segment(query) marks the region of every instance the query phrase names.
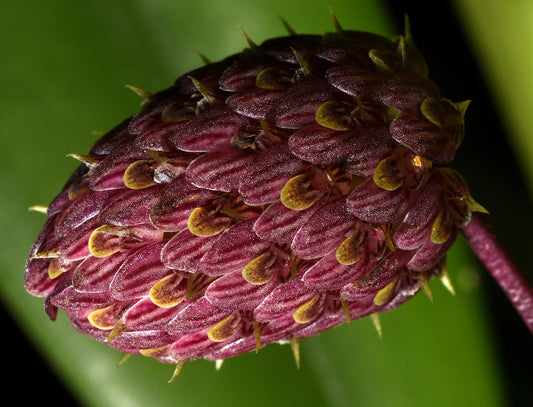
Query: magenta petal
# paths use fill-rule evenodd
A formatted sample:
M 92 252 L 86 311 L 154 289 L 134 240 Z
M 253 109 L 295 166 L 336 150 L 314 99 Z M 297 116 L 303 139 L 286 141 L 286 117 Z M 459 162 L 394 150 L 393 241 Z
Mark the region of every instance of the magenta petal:
M 162 330 L 158 330 L 154 330 L 123 332 L 113 339 L 109 341 L 109 345 L 125 352 L 127 349 L 136 350 L 138 354 L 138 349 L 151 349 L 161 347 L 172 343 L 177 340 L 177 337 L 173 336 Z
M 346 202 L 344 198 L 340 198 L 325 205 L 316 211 L 305 224 L 296 234 L 291 246 L 294 253 L 299 257 L 305 259 L 312 259 L 321 257 L 338 247 L 349 234 L 357 223 L 357 219 L 352 215 L 346 211 Z
M 284 92 L 279 90 L 262 89 L 258 89 L 250 90 L 246 92 L 236 93 L 228 97 L 226 101 L 227 106 L 232 110 L 247 117 L 254 118 L 266 118 L 268 112 L 278 103 L 280 98 L 284 97 Z
M 253 230 L 261 239 L 272 242 L 285 243 L 291 243 L 294 237 L 302 225 L 306 224 L 308 220 L 323 203 L 319 201 L 305 210 L 298 211 L 290 209 L 285 206 L 279 201 L 272 204 L 264 211 L 254 224 Z
M 53 305 L 64 310 L 78 310 L 87 309 L 91 310 L 103 308 L 112 304 L 115 300 L 109 296 L 109 292 L 107 291 L 96 293 L 83 293 L 77 292 L 71 285 L 63 290 L 53 295 L 50 300 Z
M 231 310 L 253 310 L 273 289 L 279 285 L 279 279 L 276 275 L 267 283 L 260 285 L 255 285 L 250 283 L 244 279 L 240 271 L 236 271 L 222 276 L 211 284 L 205 293 L 205 296 L 209 302 L 222 309 Z
M 436 266 L 442 259 L 454 242 L 457 234 L 456 230 L 453 235 L 448 238 L 446 242 L 439 244 L 434 243 L 428 239 L 423 246 L 420 247 L 407 265 L 411 270 L 418 271 L 426 271 Z
M 143 150 L 164 151 L 172 151 L 173 148 L 170 139 L 172 135 L 180 131 L 185 125 L 185 121 L 169 122 L 160 122 L 160 115 L 154 119 L 154 123 L 146 130 L 137 135 L 135 140 L 135 144 L 138 148 Z
M 233 149 L 229 149 L 205 154 L 197 158 L 191 162 L 187 169 L 187 180 L 192 184 L 198 187 L 227 192 L 238 189 L 248 166 L 254 158 L 253 154 Z
M 229 343 L 224 342 L 222 348 L 210 350 L 209 353 L 204 355 L 203 357 L 208 360 L 215 361 L 225 359 L 245 353 L 256 349 L 256 344 L 255 339 L 253 335 L 248 335 L 248 336 L 234 340 L 228 341 Z
M 165 245 L 162 250 L 161 255 L 162 261 L 167 267 L 192 273 L 197 272 L 204 271 L 199 262 L 203 255 L 209 251 L 214 242 L 218 236 L 208 237 L 202 237 L 194 235 L 186 228 L 172 237 Z
M 393 152 L 395 143 L 392 141 L 388 127 L 382 126 L 375 126 L 373 127 L 365 128 L 364 132 L 357 134 L 343 156 L 339 166 L 349 172 L 367 177 L 372 176 L 375 169 L 381 160 L 387 157 Z
M 386 84 L 381 93 L 380 98 L 383 103 L 388 106 L 401 111 L 407 111 L 418 112 L 421 104 L 426 98 L 431 97 L 438 98 L 440 94 L 438 89 L 434 83 L 430 80 L 414 73 L 410 72 L 400 72 L 393 76 Z
M 374 300 L 375 294 L 369 294 L 369 295 L 358 297 L 357 300 L 349 304 L 348 311 L 351 320 L 356 320 L 365 317 L 383 309 L 383 306 L 375 304 Z
M 57 221 L 56 230 L 58 237 L 63 237 L 72 232 L 72 229 L 76 228 L 88 220 L 98 215 L 106 203 L 108 198 L 113 195 L 114 191 L 105 191 L 97 192 L 90 190 L 88 190 L 71 201 L 70 205 L 62 212 Z
M 210 339 L 207 334 L 207 331 L 203 330 L 203 331 L 191 333 L 184 336 L 172 344 L 170 352 L 175 359 L 184 361 L 206 357 L 205 356 L 225 346 L 229 342 L 233 339 L 230 338 L 222 342 L 215 342 Z
M 200 265 L 204 270 L 205 274 L 213 276 L 225 274 L 235 271 L 242 271 L 245 265 L 268 250 L 272 244 L 263 241 L 255 234 L 252 228 L 255 218 L 237 223 L 217 236 L 217 240 L 213 244 L 208 252 L 204 254 L 200 261 Z
M 328 61 L 330 61 L 340 65 L 345 65 L 358 66 L 369 71 L 376 68 L 368 57 L 368 44 L 359 44 L 355 43 L 348 47 L 344 47 L 334 43 L 332 44 L 327 44 L 319 48 L 317 52 L 317 56 Z M 390 46 L 390 42 L 389 44 L 381 42 L 381 44 L 375 46 L 375 48 L 386 46 Z
M 121 300 L 138 298 L 148 295 L 150 288 L 159 280 L 171 272 L 169 268 L 162 264 L 160 257 L 161 250 L 165 242 L 159 242 L 147 246 L 138 250 L 129 256 L 122 264 L 116 273 L 110 285 L 110 290 L 112 297 Z
M 214 106 L 203 112 L 201 116 L 196 116 L 190 119 L 169 138 L 175 147 L 184 151 L 192 151 L 201 152 L 215 150 L 222 147 L 231 147 L 230 141 L 233 136 L 252 122 L 229 110 L 224 106 Z
M 251 164 L 246 174 L 239 189 L 245 202 L 252 205 L 258 205 L 273 202 L 279 199 L 281 191 L 287 181 L 292 177 L 305 170 L 309 166 L 290 154 L 287 144 L 281 144 L 272 147 L 258 156 Z
M 220 321 L 224 318 L 231 314 L 231 311 L 221 309 L 210 303 L 205 297 L 202 297 L 195 302 L 189 302 L 187 306 L 184 308 L 168 323 L 167 328 L 168 332 L 172 334 L 188 334 L 205 328 L 210 327 Z
M 402 272 L 406 272 L 405 266 L 414 252 L 410 251 L 395 250 L 376 267 L 363 277 L 353 283 L 349 284 L 342 288 L 341 293 L 341 297 L 348 301 L 357 301 L 360 297 L 375 293 L 397 278 Z
M 377 225 L 387 223 L 393 223 L 402 219 L 410 208 L 411 198 L 410 200 L 411 192 L 406 188 L 400 187 L 393 191 L 389 191 L 381 188 L 374 183 L 373 179 L 368 179 L 360 185 L 350 194 L 346 200 L 348 211 L 362 220 Z
M 447 131 L 438 127 L 430 121 L 422 119 L 417 115 L 413 114 L 404 114 L 394 119 L 391 125 L 391 134 L 394 139 L 416 153 L 430 160 L 440 163 L 445 163 L 450 161 L 454 158 L 456 150 L 454 135 Z
M 127 257 L 129 253 L 126 251 L 116 253 L 111 256 L 100 258 L 89 256 L 76 267 L 72 279 L 73 287 L 80 292 L 100 292 L 108 290 L 111 282 L 117 270 Z
M 126 189 L 118 191 L 113 195 L 108 198 L 106 207 L 101 212 L 99 216 L 99 220 L 101 224 L 106 224 L 120 226 L 129 226 L 150 223 L 149 214 L 159 198 L 164 186 L 157 185 L 152 187 L 144 189 L 142 195 L 136 190 Z
M 261 322 L 266 322 L 274 320 L 288 314 L 292 317 L 292 314 L 296 311 L 299 306 L 312 299 L 316 294 L 316 292 L 307 287 L 303 281 L 294 279 L 280 286 L 268 295 L 254 311 L 254 315 L 257 320 Z
M 91 169 L 90 185 L 91 189 L 101 191 L 101 190 L 125 188 L 123 176 L 125 171 L 133 162 L 144 159 L 149 159 L 150 157 L 144 150 L 140 150 L 129 145 L 125 149 L 119 148 L 108 155 L 101 161 L 94 165 Z
M 358 261 L 351 265 L 344 265 L 338 262 L 335 252 L 331 252 L 307 270 L 302 278 L 306 286 L 314 290 L 334 290 L 342 288 L 349 282 L 354 281 L 362 277 L 378 264 L 376 261 L 370 261 L 365 252 Z
M 185 303 L 181 303 L 173 307 L 166 308 L 160 307 L 154 304 L 149 297 L 146 297 L 141 299 L 127 310 L 127 311 L 124 315 L 124 321 L 128 330 L 142 331 L 149 330 L 165 330 L 168 322 L 175 317 L 175 315 L 185 307 Z
M 88 244 L 90 236 L 95 228 L 99 226 L 98 220 L 96 218 L 92 218 L 76 228 L 70 230 L 70 233 L 61 239 L 57 245 L 57 250 L 59 251 L 61 259 L 71 261 L 81 260 L 86 258 L 90 254 Z
M 31 256 L 33 256 L 37 253 L 41 251 L 45 251 L 52 250 L 58 245 L 59 239 L 56 234 L 55 230 L 59 217 L 57 214 L 48 217 L 34 243 L 30 251 L 28 261 L 31 261 Z
M 162 192 L 150 212 L 149 215 L 150 220 L 154 226 L 161 230 L 171 232 L 179 231 L 186 227 L 188 219 L 192 211 L 198 206 L 205 204 L 213 195 L 208 191 L 202 190 L 190 184 L 184 176 L 178 176 L 163 188 Z
M 32 294 L 36 296 L 47 296 L 54 288 L 57 281 L 50 279 L 48 271 L 50 262 L 50 259 L 42 259 L 36 258 L 27 262 L 24 283 L 25 289 Z
M 56 196 L 48 206 L 47 209 L 47 214 L 48 218 L 59 213 L 69 206 L 72 201 L 69 197 L 68 188 L 63 190 L 60 194 Z
M 387 74 L 367 70 L 352 66 L 331 67 L 326 73 L 326 78 L 330 84 L 349 95 L 357 97 L 361 99 L 378 101 L 383 88 L 388 78 Z
M 133 139 L 133 137 L 128 131 L 128 126 L 130 125 L 131 119 L 126 119 L 121 123 L 108 132 L 97 140 L 89 150 L 89 154 L 96 155 L 107 155 L 109 154 L 121 145 L 122 145 Z
M 398 248 L 406 250 L 414 249 L 421 246 L 429 238 L 434 220 L 440 208 L 440 201 L 443 185 L 432 177 L 423 187 L 412 206 L 393 236 L 393 242 Z
M 420 290 L 420 286 L 421 280 L 413 278 L 408 275 L 404 275 L 400 280 L 393 296 L 380 310 L 380 312 L 386 312 L 394 309 L 401 305 L 411 298 Z
M 267 119 L 280 128 L 297 129 L 315 123 L 316 112 L 320 106 L 327 101 L 335 97 L 336 93 L 332 87 L 322 82 L 311 79 L 306 79 L 298 83 L 290 88 L 271 111 L 267 115 Z
M 246 60 L 242 61 L 238 61 L 228 67 L 221 76 L 219 80 L 219 88 L 226 91 L 237 92 L 243 90 L 254 88 L 256 85 L 256 77 L 266 66 L 262 63 L 253 60 L 251 61 Z
M 294 333 L 308 325 L 296 322 L 293 317 L 291 311 L 269 321 L 264 327 L 261 333 L 261 343 L 264 344 L 276 342 L 291 337 Z
M 327 128 L 316 123 L 306 127 L 293 133 L 289 139 L 288 144 L 291 152 L 297 157 L 315 164 L 324 165 L 337 164 L 344 157 L 350 154 L 350 147 L 355 143 L 352 143 L 357 132 L 355 130 L 347 131 L 340 131 Z

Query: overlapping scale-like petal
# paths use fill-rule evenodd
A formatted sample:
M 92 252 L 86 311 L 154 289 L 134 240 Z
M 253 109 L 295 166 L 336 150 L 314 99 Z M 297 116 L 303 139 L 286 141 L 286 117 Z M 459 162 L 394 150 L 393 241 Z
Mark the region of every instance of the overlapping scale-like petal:
M 219 235 L 210 248 L 200 259 L 200 265 L 204 270 L 205 274 L 214 276 L 218 275 L 227 274 L 233 271 L 240 271 L 247 263 L 266 251 L 270 248 L 271 244 L 260 239 L 253 231 L 253 226 L 255 219 L 251 219 L 240 222 L 234 225 Z
M 258 205 L 270 203 L 278 200 L 282 189 L 286 182 L 293 176 L 305 170 L 309 165 L 294 157 L 290 152 L 286 144 L 279 144 L 260 154 L 250 165 L 244 178 L 239 190 L 245 202 L 252 205 Z
M 255 155 L 248 154 L 242 151 L 232 149 L 211 152 L 203 155 L 197 158 L 190 163 L 187 169 L 187 180 L 196 187 L 228 192 L 239 189 L 248 167 L 254 159 Z
M 400 188 L 390 191 L 378 187 L 372 179 L 367 179 L 364 183 L 360 185 L 347 197 L 346 202 L 348 211 L 360 219 L 371 224 L 378 224 L 393 223 L 402 219 L 409 210 L 411 202 L 411 192 L 405 188 Z
M 323 206 L 312 215 L 306 224 L 301 227 L 294 238 L 291 247 L 293 252 L 299 257 L 306 259 L 312 259 L 321 257 L 333 250 L 345 239 L 357 222 L 357 218 L 351 214 L 346 209 L 346 202 L 345 198 L 340 198 Z

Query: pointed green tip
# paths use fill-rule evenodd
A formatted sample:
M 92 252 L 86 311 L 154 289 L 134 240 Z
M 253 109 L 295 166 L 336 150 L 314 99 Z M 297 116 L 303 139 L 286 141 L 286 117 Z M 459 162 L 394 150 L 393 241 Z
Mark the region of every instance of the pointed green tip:
M 183 369 L 183 368 L 186 363 L 186 361 L 180 360 L 177 364 L 175 369 L 171 377 L 168 382 L 168 383 L 172 383 L 179 375 Z

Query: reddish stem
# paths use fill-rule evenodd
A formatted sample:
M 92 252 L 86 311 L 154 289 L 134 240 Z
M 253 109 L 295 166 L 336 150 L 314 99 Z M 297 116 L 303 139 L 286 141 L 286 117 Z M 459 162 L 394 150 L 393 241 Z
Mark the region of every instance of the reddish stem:
M 533 288 L 506 249 L 496 236 L 489 224 L 485 215 L 478 213 L 473 213 L 471 221 L 463 230 L 463 234 L 473 250 L 506 294 L 533 334 Z

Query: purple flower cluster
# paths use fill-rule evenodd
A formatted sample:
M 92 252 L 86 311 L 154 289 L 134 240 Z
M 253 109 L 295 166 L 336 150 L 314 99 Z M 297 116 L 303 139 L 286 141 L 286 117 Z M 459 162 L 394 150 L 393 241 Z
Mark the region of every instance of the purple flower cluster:
M 148 95 L 140 112 L 101 137 L 86 155 L 72 154 L 83 162 L 47 210 L 47 220 L 28 257 L 25 285 L 29 293 L 45 297 L 46 312 L 54 320 L 58 309 L 64 310 L 77 330 L 122 351 L 151 356 L 165 362 L 181 362 L 201 358 L 218 361 L 276 342 L 300 340 L 351 320 L 391 310 L 427 286 L 427 279 L 445 274 L 445 255 L 461 228 L 469 223 L 472 211 L 484 211 L 471 197 L 462 177 L 448 166 L 462 140 L 467 102 L 455 103 L 441 97 L 409 33 L 391 40 L 373 34 L 341 30 L 324 36 L 298 35 L 272 39 L 180 77 L 170 89 Z

